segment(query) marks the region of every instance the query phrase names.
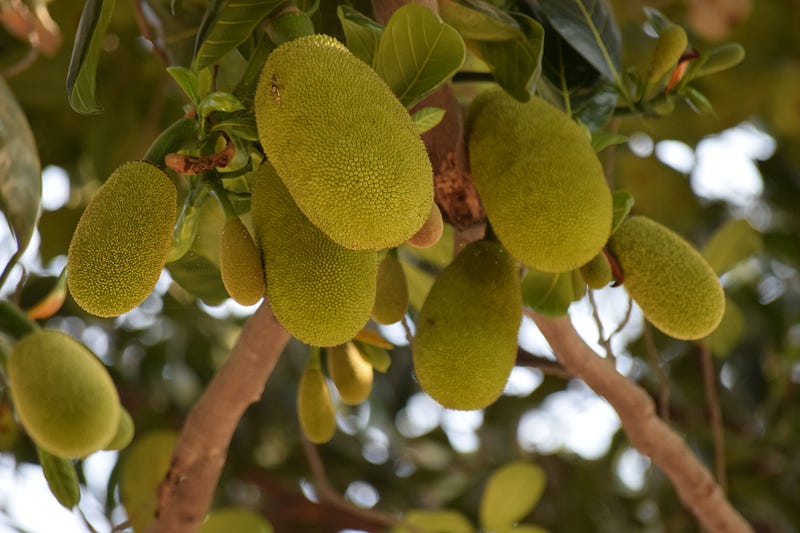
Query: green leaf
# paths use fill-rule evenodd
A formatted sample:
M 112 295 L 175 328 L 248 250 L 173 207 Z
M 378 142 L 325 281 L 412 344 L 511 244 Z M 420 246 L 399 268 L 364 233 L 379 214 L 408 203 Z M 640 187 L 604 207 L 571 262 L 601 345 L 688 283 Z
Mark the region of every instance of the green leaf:
M 439 0 L 438 4 L 440 16 L 460 33 L 464 39 L 469 40 L 495 42 L 513 40 L 519 38 L 520 28 L 512 16 L 492 5 L 482 0 Z
M 152 142 L 143 159 L 158 165 L 162 165 L 167 154 L 176 152 L 187 145 L 196 144 L 198 140 L 198 121 L 194 118 L 186 117 L 182 117 L 172 124 L 166 129 Z
M 194 107 L 196 107 L 203 95 L 200 91 L 200 81 L 197 72 L 187 68 L 179 66 L 171 66 L 166 69 L 167 71 L 190 99 Z
M 481 525 L 488 531 L 494 531 L 510 527 L 530 513 L 541 497 L 546 483 L 546 473 L 537 465 L 522 461 L 515 461 L 500 468 L 491 475 L 484 490 L 479 512 Z
M 726 297 L 725 306 L 725 310 L 721 321 L 717 328 L 700 342 L 706 345 L 713 354 L 719 357 L 724 357 L 730 354 L 740 341 L 745 327 L 745 318 L 743 312 L 735 302 Z
M 446 24 L 428 8 L 417 4 L 405 4 L 392 15 L 380 40 L 375 65 L 376 70 L 387 83 L 398 98 L 406 107 L 410 107 L 448 81 L 462 65 L 466 54 L 463 40 L 456 30 Z
M 717 274 L 721 275 L 730 270 L 740 262 L 759 252 L 763 247 L 763 241 L 760 233 L 751 226 L 749 222 L 743 219 L 736 219 L 728 222 L 719 228 L 706 243 L 702 250 L 702 254 Z
M 80 488 L 76 470 L 72 461 L 67 459 L 56 456 L 38 447 L 37 448 L 39 459 L 45 478 L 52 493 L 63 507 L 70 509 L 74 508 L 80 500 Z
M 417 311 L 421 310 L 423 304 L 435 280 L 435 276 L 424 270 L 414 265 L 401 261 L 401 264 L 408 283 L 409 299 L 409 305 Z
M 733 67 L 739 64 L 745 58 L 745 49 L 740 43 L 728 43 L 712 50 L 706 53 L 701 54 L 701 58 L 697 61 L 701 63 L 692 78 L 710 75 Z
M 432 129 L 440 123 L 445 114 L 445 110 L 437 107 L 424 107 L 412 115 L 412 119 L 416 128 L 418 134 L 421 135 Z
M 571 272 L 561 273 L 546 273 L 530 269 L 524 278 L 522 284 L 522 298 L 524 304 L 540 314 L 552 317 L 564 316 L 574 299 L 575 293 Z
M 103 111 L 97 99 L 96 86 L 96 73 L 104 39 L 114 8 L 115 0 L 87 0 L 80 19 L 68 70 L 66 83 L 69 103 L 73 110 L 82 114 L 94 114 Z
M 612 197 L 613 213 L 611 235 L 615 232 L 629 214 L 635 202 L 634 197 L 627 191 L 623 190 L 613 191 Z
M 374 67 L 374 62 L 384 28 L 382 26 L 353 8 L 348 6 L 338 6 L 337 11 L 337 15 L 344 31 L 347 46 L 352 53 L 361 59 L 366 63 Z
M 240 100 L 230 93 L 221 91 L 217 91 L 209 94 L 200 101 L 197 107 L 198 114 L 202 117 L 207 117 L 210 113 L 219 111 L 224 112 L 232 112 L 244 110 L 245 107 Z
M 467 519 L 460 512 L 448 510 L 441 511 L 411 510 L 403 518 L 401 525 L 391 530 L 392 533 L 473 533 L 474 529 Z
M 692 87 L 685 87 L 683 90 L 682 95 L 687 103 L 692 109 L 695 112 L 702 115 L 714 115 L 715 113 L 712 104 L 705 95 L 698 90 Z
M 193 69 L 199 70 L 214 63 L 231 50 L 244 42 L 263 19 L 282 4 L 284 0 L 212 0 L 209 4 L 198 31 L 194 52 Z
M 592 131 L 591 144 L 596 153 L 610 146 L 626 143 L 629 136 L 608 132 L 603 130 Z
M 549 533 L 548 530 L 538 526 L 523 524 L 524 525 L 519 525 L 497 531 L 496 533 Z
M 23 111 L 4 80 L 0 77 L 0 210 L 4 214 L 16 242 L 17 249 L 6 267 L 0 280 L 0 285 L 27 247 L 33 234 L 37 220 L 42 190 L 41 179 L 41 166 L 35 140 Z

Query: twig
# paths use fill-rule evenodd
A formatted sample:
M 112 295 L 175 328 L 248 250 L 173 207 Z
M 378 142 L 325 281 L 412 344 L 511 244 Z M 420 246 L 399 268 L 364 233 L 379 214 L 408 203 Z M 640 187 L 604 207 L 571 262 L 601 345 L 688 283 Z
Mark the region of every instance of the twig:
M 518 346 L 515 366 L 519 366 L 533 368 L 540 370 L 544 374 L 550 375 L 567 380 L 575 377 L 570 373 L 557 361 L 533 354 L 519 347 Z
M 617 372 L 608 360 L 601 358 L 584 343 L 567 317 L 547 318 L 526 309 L 526 314 L 532 318 L 548 341 L 566 370 L 581 379 L 598 394 L 604 397 L 616 411 L 631 443 L 641 453 L 649 457 L 670 479 L 681 501 L 694 515 L 704 528 L 713 533 L 745 533 L 755 531 L 732 506 L 708 470 L 693 454 L 684 441 L 665 423 L 656 416 L 654 403 L 646 391 Z
M 598 330 L 598 343 L 605 349 L 607 358 L 612 361 L 617 360 L 611 346 L 611 339 L 613 334 L 606 337 L 604 331 L 597 304 L 594 295 L 594 290 L 590 288 L 588 291 L 588 297 L 590 305 L 592 309 L 592 316 Z
M 643 328 L 643 335 L 645 343 L 645 352 L 650 363 L 657 375 L 659 392 L 659 415 L 667 424 L 670 420 L 670 397 L 669 382 L 660 360 L 654 340 L 650 325 L 645 321 Z
M 413 348 L 414 336 L 411 329 L 410 320 L 407 314 L 402 317 L 401 323 L 405 333 L 406 339 L 409 345 L 409 348 Z
M 170 60 L 166 51 L 158 42 L 157 38 L 153 34 L 148 25 L 142 9 L 142 3 L 138 0 L 132 0 L 136 20 L 142 37 L 151 43 L 156 54 L 158 56 L 165 66 L 170 66 Z
M 725 451 L 725 442 L 723 421 L 716 388 L 716 379 L 715 370 L 710 349 L 706 346 L 700 345 L 700 358 L 707 404 L 714 442 L 714 446 L 715 468 L 717 480 L 723 491 L 727 491 L 727 483 Z

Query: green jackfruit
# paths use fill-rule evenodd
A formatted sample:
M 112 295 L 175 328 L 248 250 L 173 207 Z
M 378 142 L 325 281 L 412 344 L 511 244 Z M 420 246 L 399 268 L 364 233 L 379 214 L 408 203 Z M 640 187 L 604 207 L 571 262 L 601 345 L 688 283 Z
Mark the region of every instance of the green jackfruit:
M 372 319 L 381 324 L 391 324 L 402 320 L 408 307 L 409 298 L 407 282 L 402 266 L 395 253 L 389 253 L 379 262 L 377 277 L 376 296 L 372 311 Z
M 136 307 L 151 293 L 165 264 L 177 215 L 176 208 L 176 190 L 169 177 L 155 166 L 141 161 L 132 161 L 118 167 L 92 199 L 82 214 L 69 247 L 67 266 L 67 281 L 70 292 L 77 303 L 89 313 L 103 317 L 117 316 Z
M 373 367 L 362 355 L 358 348 L 351 342 L 328 349 L 327 367 L 330 378 L 334 383 L 344 403 L 348 405 L 358 405 L 368 398 L 372 390 L 373 378 Z
M 310 222 L 297 207 L 286 189 L 269 164 L 263 164 L 255 175 L 252 193 L 252 214 L 256 241 L 261 250 L 266 272 L 266 293 L 276 317 L 289 332 L 304 343 L 319 346 L 332 346 L 343 343 L 355 336 L 369 320 L 375 298 L 378 261 L 377 252 L 349 250 L 336 244 Z
M 413 347 L 414 369 L 422 389 L 446 408 L 467 410 L 485 408 L 501 394 L 516 360 L 518 331 L 522 310 L 521 291 L 517 264 L 498 242 L 478 241 L 468 244 L 441 273 L 434 283 L 420 312 Z
M 327 381 L 322 371 L 318 366 L 311 365 L 306 367 L 302 375 L 298 386 L 297 403 L 297 410 L 301 429 L 308 440 L 316 444 L 321 444 L 327 442 L 333 437 L 336 427 L 335 412 Z
M 674 69 L 683 54 L 686 50 L 688 43 L 687 35 L 685 31 L 681 26 L 675 25 L 670 25 L 663 30 L 659 36 L 652 56 L 650 70 L 648 74 L 648 82 L 652 84 L 657 82 L 665 75 Z
M 376 72 L 335 39 L 325 35 L 312 35 L 289 41 L 271 53 L 261 73 L 255 100 L 255 112 L 259 137 L 265 152 L 300 209 L 313 223 L 338 244 L 353 249 L 383 249 L 397 246 L 414 235 L 428 217 L 433 199 L 432 171 L 426 150 L 407 111 Z
M 474 100 L 469 117 L 469 152 L 472 176 L 494 231 L 499 239 L 513 256 L 531 268 L 552 273 L 576 269 L 597 255 L 608 239 L 612 221 L 612 196 L 604 177 L 602 167 L 589 141 L 587 133 L 564 113 L 537 97 L 524 104 L 518 102 L 501 89 L 485 91 Z
M 624 278 L 624 286 L 650 322 L 664 333 L 678 339 L 693 340 L 704 337 L 711 333 L 721 321 L 725 306 L 724 293 L 716 274 L 702 256 L 687 242 L 666 227 L 646 217 L 636 216 L 627 219 L 609 240 L 608 247 L 621 268 Z
M 434 202 L 431 207 L 431 212 L 421 228 L 406 242 L 413 246 L 419 248 L 428 248 L 436 244 L 440 239 L 444 230 L 444 225 L 441 211 Z
M 53 330 L 40 330 L 26 336 L 15 344 L 7 363 L 7 368 L 12 398 L 18 415 L 26 431 L 38 446 L 55 455 L 66 458 L 82 458 L 105 447 L 112 439 L 117 431 L 120 415 L 119 397 L 111 377 L 99 359 L 85 347 L 67 334 Z
M 236 508 L 213 510 L 206 518 L 200 527 L 200 533 L 273 533 L 273 528 L 263 517 L 254 511 L 246 509 Z
M 117 430 L 111 441 L 104 446 L 104 450 L 120 450 L 128 446 L 132 440 L 134 436 L 135 429 L 133 421 L 128 411 L 122 406 Z
M 245 306 L 254 305 L 263 297 L 265 289 L 264 274 L 260 252 L 249 232 L 239 218 L 235 216 L 227 217 L 220 236 L 220 271 L 223 283 L 230 296 L 238 303 Z
M 580 273 L 587 285 L 593 289 L 599 289 L 604 287 L 612 281 L 613 275 L 611 265 L 605 253 L 601 252 L 591 260 L 580 268 Z

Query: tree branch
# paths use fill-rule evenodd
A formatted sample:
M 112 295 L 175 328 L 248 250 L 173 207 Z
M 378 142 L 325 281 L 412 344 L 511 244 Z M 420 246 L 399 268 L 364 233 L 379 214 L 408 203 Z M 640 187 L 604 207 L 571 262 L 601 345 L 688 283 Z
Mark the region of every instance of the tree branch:
M 598 356 L 584 343 L 573 327 L 568 317 L 546 318 L 526 309 L 526 314 L 534 320 L 567 371 L 582 379 L 598 394 L 604 397 L 615 410 L 632 445 L 649 457 L 670 479 L 684 505 L 692 512 L 705 529 L 712 533 L 741 533 L 755 531 L 732 506 L 705 466 L 694 456 L 686 444 L 670 427 L 657 417 L 653 400 L 643 389 L 617 372 L 608 361 Z
M 226 458 L 228 447 L 233 433 L 247 407 L 260 399 L 266 382 L 290 336 L 275 318 L 266 300 L 246 323 L 237 342 L 224 366 L 217 373 L 187 418 L 173 456 L 171 469 L 159 488 L 159 506 L 154 523 L 148 529 L 148 533 L 194 533 L 207 513 Z

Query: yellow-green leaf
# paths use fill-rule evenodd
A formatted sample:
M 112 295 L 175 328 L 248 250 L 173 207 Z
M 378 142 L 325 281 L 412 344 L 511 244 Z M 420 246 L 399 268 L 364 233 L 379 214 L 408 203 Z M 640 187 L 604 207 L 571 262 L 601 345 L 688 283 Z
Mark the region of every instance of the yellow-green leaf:
M 523 461 L 516 461 L 505 465 L 494 472 L 490 477 L 484 490 L 479 511 L 480 521 L 483 528 L 489 531 L 494 531 L 508 528 L 529 514 L 539 500 L 544 490 L 546 482 L 546 476 L 543 470 L 535 464 Z
M 732 269 L 735 265 L 757 253 L 762 249 L 763 245 L 761 234 L 756 230 L 745 219 L 736 219 L 728 222 L 719 228 L 706 243 L 702 250 L 702 254 L 717 274 L 720 275 Z
M 37 447 L 40 463 L 49 488 L 61 505 L 68 509 L 73 509 L 80 499 L 80 488 L 77 475 L 74 464 L 71 460 L 53 455 Z
M 96 74 L 104 39 L 114 8 L 115 0 L 87 0 L 80 19 L 67 75 L 67 90 L 69 103 L 73 110 L 82 114 L 94 114 L 103 111 L 97 98 L 96 85 Z

